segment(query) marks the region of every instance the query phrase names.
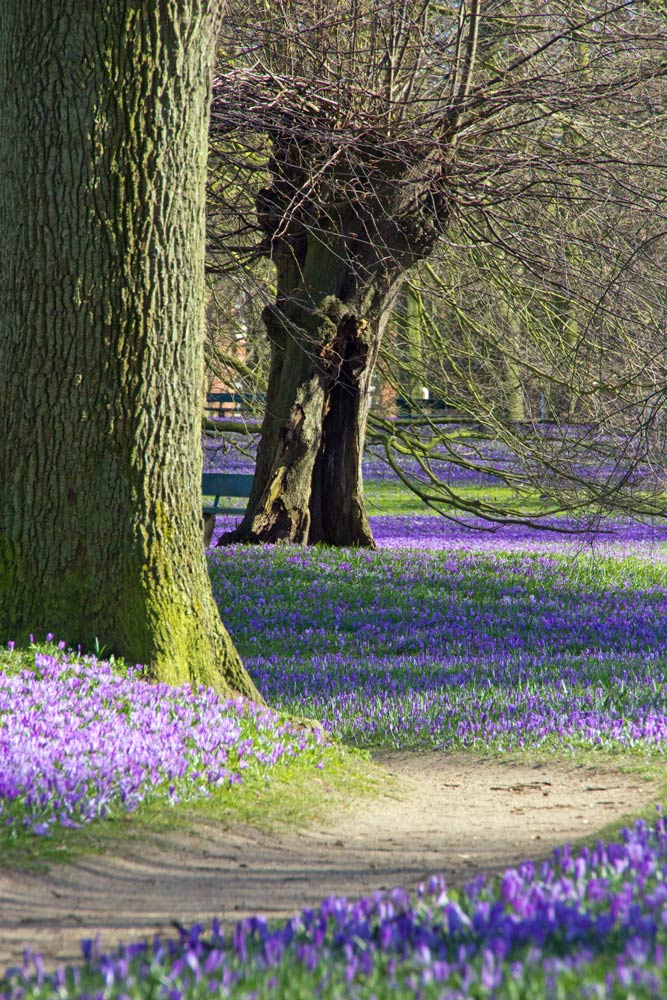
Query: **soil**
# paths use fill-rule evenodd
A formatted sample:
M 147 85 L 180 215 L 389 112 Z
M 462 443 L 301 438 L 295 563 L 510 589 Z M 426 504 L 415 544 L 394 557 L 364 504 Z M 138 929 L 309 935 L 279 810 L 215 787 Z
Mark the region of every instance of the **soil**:
M 461 885 L 482 872 L 496 872 L 530 858 L 538 860 L 549 855 L 553 847 L 574 841 L 618 819 L 631 816 L 660 795 L 657 785 L 607 767 L 506 762 L 463 754 L 384 752 L 375 758 L 398 778 L 391 793 L 350 805 L 333 822 L 296 830 L 273 832 L 207 822 L 192 830 L 163 833 L 141 844 L 132 843 L 120 854 L 88 855 L 69 865 L 53 866 L 47 875 L 0 869 L 0 971 L 19 961 L 25 946 L 42 954 L 47 967 L 80 958 L 79 940 L 100 934 L 103 949 L 162 933 L 174 933 L 174 919 L 186 925 L 218 918 L 229 927 L 244 915 L 262 914 L 269 918 L 288 916 L 332 894 L 354 898 L 397 885 L 412 890 L 434 873 L 443 873 L 451 886 Z

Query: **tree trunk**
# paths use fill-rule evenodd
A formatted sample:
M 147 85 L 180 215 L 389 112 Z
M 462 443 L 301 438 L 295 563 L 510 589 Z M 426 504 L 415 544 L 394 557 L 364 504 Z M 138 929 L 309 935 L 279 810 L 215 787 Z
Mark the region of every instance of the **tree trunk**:
M 0 634 L 5 639 L 43 638 L 46 632 L 89 650 L 96 642 L 128 660 L 145 664 L 155 678 L 172 683 L 205 683 L 221 691 L 259 697 L 219 619 L 210 584 L 201 539 L 200 391 L 203 379 L 204 305 L 204 195 L 209 91 L 220 0 L 163 0 L 158 4 L 102 0 L 2 0 L 0 17 L 0 366 L 3 405 L 0 414 Z
M 432 143 L 406 151 L 402 143 L 393 154 L 384 126 L 370 132 L 351 159 L 331 153 L 341 145 L 337 133 L 321 145 L 321 132 L 309 126 L 302 132 L 303 118 L 277 106 L 266 124 L 272 150 L 268 165 L 271 185 L 256 194 L 257 223 L 264 236 L 258 247 L 276 266 L 276 300 L 263 314 L 272 350 L 266 409 L 259 446 L 253 488 L 242 524 L 219 541 L 317 543 L 364 546 L 374 545 L 364 504 L 361 465 L 369 400 L 370 381 L 386 322 L 407 270 L 431 252 L 452 209 L 441 183 L 442 162 L 427 163 L 433 152 Z M 218 131 L 227 119 L 226 107 L 236 97 L 221 84 L 215 118 Z
M 364 499 L 362 473 L 362 462 L 370 395 L 370 383 L 388 313 L 389 302 L 385 302 L 384 312 L 347 323 L 342 331 L 340 368 L 337 377 L 329 391 L 323 416 L 321 441 L 314 466 L 310 502 L 311 523 L 308 540 L 310 544 L 323 543 L 338 546 L 375 547 Z
M 425 365 L 424 360 L 422 300 L 421 295 L 411 284 L 407 283 L 403 285 L 395 313 L 395 321 L 397 329 L 397 346 L 404 359 L 404 366 L 400 373 L 402 395 L 410 402 L 421 401 L 423 398 Z
M 370 274 L 363 283 L 351 275 L 340 234 L 328 245 L 321 239 L 311 240 L 301 268 L 284 261 L 278 263 L 278 293 L 276 303 L 265 311 L 265 321 L 272 348 L 266 410 L 258 452 L 253 489 L 244 519 L 237 529 L 222 536 L 218 544 L 240 541 L 246 542 L 349 545 L 375 547 L 364 503 L 361 465 L 368 411 L 370 382 L 382 335 L 402 277 Z
M 501 419 L 514 424 L 523 423 L 525 419 L 524 389 L 520 364 L 515 360 L 522 354 L 522 328 L 516 306 L 509 302 L 501 302 L 501 308 L 506 329 L 505 341 L 507 345 L 507 350 L 502 352 L 499 363 L 499 368 L 502 380 L 498 393 Z

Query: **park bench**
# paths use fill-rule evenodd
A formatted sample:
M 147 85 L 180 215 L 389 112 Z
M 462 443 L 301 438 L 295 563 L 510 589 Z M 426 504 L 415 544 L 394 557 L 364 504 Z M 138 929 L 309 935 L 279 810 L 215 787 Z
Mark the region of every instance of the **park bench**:
M 421 399 L 415 400 L 405 397 L 398 396 L 396 399 L 397 417 L 402 418 L 418 417 L 425 415 L 440 417 L 450 417 L 453 419 L 462 419 L 455 409 L 447 404 L 445 401 L 437 397 L 426 399 Z
M 247 500 L 250 494 L 254 475 L 249 474 L 209 472 L 202 474 L 202 490 L 203 502 L 202 507 L 204 522 L 204 541 L 206 546 L 210 545 L 215 525 L 215 519 L 217 514 L 228 514 L 242 516 L 245 512 L 245 504 L 241 506 L 233 502 L 243 498 Z
M 264 393 L 253 393 L 221 392 L 219 393 L 207 393 L 205 410 L 217 416 L 257 416 L 265 409 L 266 397 Z

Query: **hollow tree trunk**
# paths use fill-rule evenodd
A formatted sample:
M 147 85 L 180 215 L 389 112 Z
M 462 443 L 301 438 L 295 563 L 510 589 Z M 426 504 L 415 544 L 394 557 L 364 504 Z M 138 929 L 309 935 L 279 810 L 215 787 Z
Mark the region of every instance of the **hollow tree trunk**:
M 308 540 L 310 544 L 319 543 L 341 546 L 375 547 L 365 505 L 362 475 L 362 461 L 370 396 L 370 383 L 387 316 L 386 311 L 370 320 L 360 319 L 347 323 L 341 345 L 341 361 L 338 375 L 328 394 L 322 425 L 322 434 L 313 472 L 310 502 L 311 523 Z
M 272 348 L 266 412 L 262 428 L 252 492 L 245 517 L 237 529 L 222 536 L 219 545 L 236 541 L 375 546 L 364 504 L 361 464 L 368 412 L 370 380 L 383 333 L 401 278 L 370 274 L 364 283 L 352 279 L 341 244 L 335 238 L 328 247 L 321 240 L 310 244 L 303 266 L 299 270 L 284 262 L 279 267 L 279 289 L 276 304 L 265 311 L 265 321 Z
M 199 397 L 203 374 L 203 303 L 204 191 L 210 71 L 220 7 L 218 0 L 163 0 L 158 4 L 94 0 L 4 0 L 0 7 L 0 310 L 0 635 L 4 640 L 48 633 L 90 650 L 96 642 L 132 662 L 144 663 L 156 678 L 173 683 L 204 683 L 223 691 L 259 697 L 217 615 L 201 542 Z

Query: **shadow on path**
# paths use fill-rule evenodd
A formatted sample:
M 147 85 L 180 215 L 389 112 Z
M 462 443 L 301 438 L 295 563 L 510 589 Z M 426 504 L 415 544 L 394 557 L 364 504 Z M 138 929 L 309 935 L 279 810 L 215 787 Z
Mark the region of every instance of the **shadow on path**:
M 41 953 L 48 967 L 80 958 L 79 940 L 101 934 L 103 949 L 173 930 L 172 918 L 186 925 L 219 917 L 225 926 L 250 913 L 283 918 L 332 894 L 356 898 L 378 889 L 402 886 L 412 890 L 434 873 L 444 873 L 449 884 L 460 885 L 482 871 L 498 871 L 526 859 L 547 857 L 553 847 L 576 839 L 653 801 L 659 792 L 655 785 L 617 771 L 562 764 L 544 766 L 489 760 L 463 754 L 385 752 L 375 758 L 399 779 L 396 793 L 354 804 L 329 825 L 276 833 L 207 822 L 190 831 L 171 831 L 143 844 L 131 843 L 124 855 L 87 856 L 71 865 L 53 866 L 47 876 L 0 870 L 0 970 L 19 961 L 25 946 Z

